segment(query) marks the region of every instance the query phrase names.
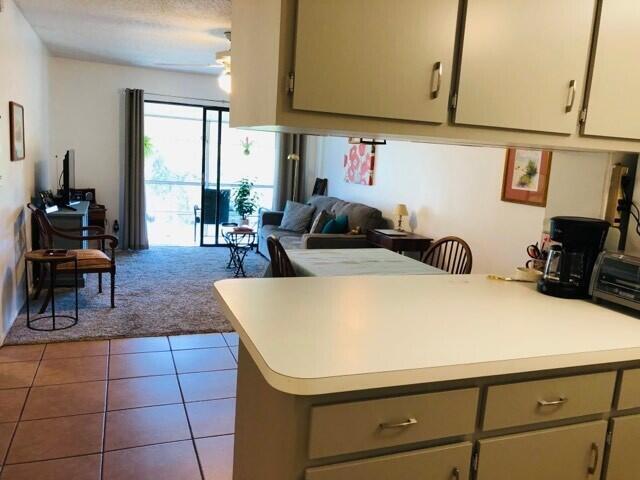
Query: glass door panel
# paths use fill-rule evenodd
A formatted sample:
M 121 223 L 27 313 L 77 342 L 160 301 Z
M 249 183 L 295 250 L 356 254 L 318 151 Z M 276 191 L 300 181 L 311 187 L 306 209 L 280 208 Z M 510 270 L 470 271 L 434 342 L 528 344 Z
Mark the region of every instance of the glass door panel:
M 229 192 L 219 191 L 218 177 L 220 154 L 220 110 L 206 108 L 205 113 L 204 131 L 205 145 L 203 163 L 203 179 L 204 177 L 202 196 L 203 211 L 202 232 L 202 245 L 214 245 L 218 244 L 219 223 L 228 222 L 230 199 Z
M 200 245 L 199 222 L 201 203 L 203 109 L 198 107 L 150 102 L 145 102 L 145 169 L 146 217 L 150 245 Z

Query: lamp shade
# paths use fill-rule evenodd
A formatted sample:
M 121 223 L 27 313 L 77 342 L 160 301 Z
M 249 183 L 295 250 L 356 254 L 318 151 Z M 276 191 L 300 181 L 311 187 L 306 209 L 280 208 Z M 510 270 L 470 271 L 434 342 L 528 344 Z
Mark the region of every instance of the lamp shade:
M 397 204 L 394 210 L 394 214 L 398 216 L 408 216 L 409 214 L 406 204 Z

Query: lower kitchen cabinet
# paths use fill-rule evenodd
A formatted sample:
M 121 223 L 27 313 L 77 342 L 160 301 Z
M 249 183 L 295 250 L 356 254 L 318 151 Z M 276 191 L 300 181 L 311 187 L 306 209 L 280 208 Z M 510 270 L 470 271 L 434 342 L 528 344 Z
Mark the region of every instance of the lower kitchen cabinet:
M 604 420 L 576 425 L 498 437 L 479 441 L 479 459 L 477 480 L 574 480 L 599 479 L 600 475 L 607 425 Z M 625 479 L 634 478 L 626 475 Z
M 459 444 L 379 457 L 308 469 L 304 480 L 407 480 L 411 479 L 448 480 L 468 480 L 471 459 L 472 445 L 469 441 Z
M 627 417 L 621 417 L 613 419 L 613 430 L 606 480 L 624 480 L 640 478 L 640 414 Z

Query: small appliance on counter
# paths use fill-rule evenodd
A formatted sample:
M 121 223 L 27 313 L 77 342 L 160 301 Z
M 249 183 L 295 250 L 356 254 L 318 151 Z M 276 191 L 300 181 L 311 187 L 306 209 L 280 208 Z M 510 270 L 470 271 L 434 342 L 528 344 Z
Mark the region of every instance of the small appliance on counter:
M 591 218 L 559 216 L 550 219 L 550 237 L 554 244 L 550 247 L 543 276 L 538 282 L 537 287 L 540 292 L 553 296 L 565 298 L 588 298 L 591 276 L 598 254 L 603 250 L 610 223 L 604 220 Z
M 595 300 L 604 300 L 640 311 L 640 258 L 613 252 L 602 252 L 597 259 L 591 281 L 590 292 Z

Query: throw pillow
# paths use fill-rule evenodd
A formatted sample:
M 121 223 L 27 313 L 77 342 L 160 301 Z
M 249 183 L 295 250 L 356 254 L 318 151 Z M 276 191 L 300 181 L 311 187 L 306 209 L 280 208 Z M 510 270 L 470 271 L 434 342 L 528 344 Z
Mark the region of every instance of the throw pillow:
M 330 221 L 326 224 L 322 231 L 323 234 L 344 234 L 348 232 L 349 228 L 348 217 L 344 215 L 341 215 Z
M 330 213 L 326 210 L 322 210 L 315 218 L 310 229 L 310 233 L 322 233 L 325 226 L 329 221 L 335 219 L 335 216 Z
M 287 201 L 281 223 L 279 228 L 282 229 L 292 231 L 298 233 L 305 233 L 308 228 L 315 210 L 314 206 L 307 205 L 291 201 Z

